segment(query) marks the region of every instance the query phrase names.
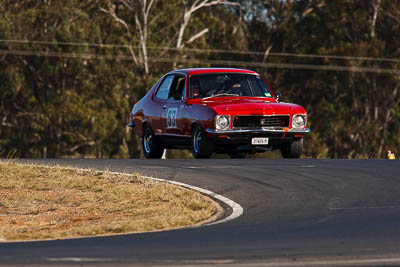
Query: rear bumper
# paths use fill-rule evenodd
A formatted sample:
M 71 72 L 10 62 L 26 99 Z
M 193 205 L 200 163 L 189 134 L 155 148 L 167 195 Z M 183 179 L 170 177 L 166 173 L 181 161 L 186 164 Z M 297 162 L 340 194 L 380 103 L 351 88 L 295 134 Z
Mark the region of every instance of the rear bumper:
M 280 134 L 278 133 L 285 134 L 305 134 L 310 132 L 312 131 L 308 128 L 304 129 L 296 129 L 292 128 L 287 130 L 281 129 L 262 128 L 258 129 L 247 129 L 227 130 L 219 130 L 208 128 L 205 131 L 208 133 L 217 135 L 222 134 L 226 135 L 233 134 Z

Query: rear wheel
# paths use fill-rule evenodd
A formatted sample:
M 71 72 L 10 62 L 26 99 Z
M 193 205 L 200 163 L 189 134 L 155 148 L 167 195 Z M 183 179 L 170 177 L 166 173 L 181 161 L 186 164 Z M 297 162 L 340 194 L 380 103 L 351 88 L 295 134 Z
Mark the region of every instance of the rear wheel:
M 299 139 L 301 140 L 296 140 L 289 143 L 281 146 L 281 152 L 283 157 L 286 158 L 299 158 L 301 155 L 303 151 L 303 139 Z
M 151 159 L 159 159 L 163 155 L 164 149 L 161 144 L 157 139 L 157 138 L 154 134 L 150 126 L 146 125 L 145 125 L 143 129 L 142 140 L 143 152 L 146 158 Z
M 193 156 L 196 158 L 210 158 L 213 152 L 214 148 L 214 146 L 213 141 L 208 138 L 202 129 L 199 125 L 195 125 L 192 130 L 191 144 L 192 152 Z

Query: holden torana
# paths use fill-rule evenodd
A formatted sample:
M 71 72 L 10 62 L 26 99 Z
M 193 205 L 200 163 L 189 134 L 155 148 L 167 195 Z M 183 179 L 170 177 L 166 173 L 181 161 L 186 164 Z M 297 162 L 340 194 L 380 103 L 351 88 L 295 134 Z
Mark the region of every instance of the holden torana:
M 279 102 L 280 94 L 272 91 L 270 87 L 258 73 L 249 70 L 228 68 L 193 68 L 172 71 L 166 74 L 150 89 L 146 95 L 135 104 L 131 112 L 129 125 L 142 140 L 143 151 L 146 158 L 160 158 L 165 149 L 175 148 L 190 149 L 195 158 L 208 158 L 214 153 L 227 153 L 231 157 L 243 157 L 248 153 L 263 152 L 280 148 L 283 158 L 297 158 L 301 156 L 303 148 L 303 136 L 311 130 L 307 128 L 307 114 L 305 109 L 297 104 Z

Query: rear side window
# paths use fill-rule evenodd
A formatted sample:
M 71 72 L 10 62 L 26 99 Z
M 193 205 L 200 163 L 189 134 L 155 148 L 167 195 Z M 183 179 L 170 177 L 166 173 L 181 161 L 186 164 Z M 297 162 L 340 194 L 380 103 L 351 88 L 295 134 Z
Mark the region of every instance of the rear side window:
M 155 96 L 156 96 L 156 98 L 165 100 L 168 99 L 169 95 L 169 91 L 172 83 L 174 79 L 174 75 L 170 75 L 166 77 L 160 86 Z

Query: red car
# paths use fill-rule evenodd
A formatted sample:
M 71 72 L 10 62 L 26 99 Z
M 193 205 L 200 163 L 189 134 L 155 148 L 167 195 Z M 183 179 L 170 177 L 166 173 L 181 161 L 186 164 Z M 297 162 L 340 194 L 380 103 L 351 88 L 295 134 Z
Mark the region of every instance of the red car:
M 311 130 L 306 128 L 307 120 L 307 114 L 305 109 L 299 105 L 279 102 L 280 93 L 274 94 L 270 87 L 259 74 L 253 71 L 243 69 L 221 68 L 196 68 L 192 69 L 182 69 L 169 72 L 160 79 L 141 100 L 136 103 L 132 110 L 129 126 L 133 128 L 136 134 L 142 137 L 143 152 L 146 158 L 160 158 L 166 148 L 172 148 L 191 149 L 194 158 L 208 158 L 214 153 L 227 153 L 232 157 L 244 157 L 246 153 L 254 153 L 280 149 L 284 158 L 298 158 L 302 154 L 303 146 L 303 136 Z

